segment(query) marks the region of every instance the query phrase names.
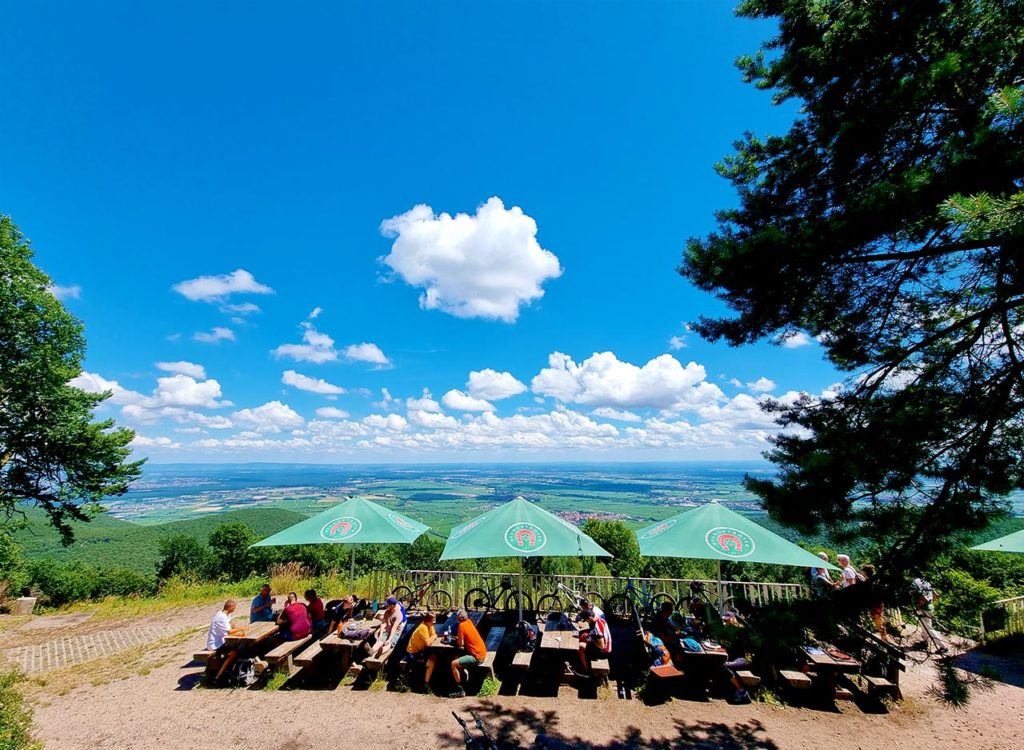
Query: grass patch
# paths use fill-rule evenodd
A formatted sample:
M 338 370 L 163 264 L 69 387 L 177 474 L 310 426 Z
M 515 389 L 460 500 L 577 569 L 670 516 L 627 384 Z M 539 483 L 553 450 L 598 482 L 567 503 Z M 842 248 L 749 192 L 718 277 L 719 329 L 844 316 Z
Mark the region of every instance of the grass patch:
M 762 686 L 751 696 L 752 701 L 780 710 L 786 707 L 785 701 L 773 690 Z
M 23 675 L 17 671 L 0 673 L 0 747 L 4 750 L 42 750 L 42 745 L 34 740 L 31 733 L 32 717 L 31 708 L 25 704 L 24 697 L 17 687 L 19 683 L 24 685 Z
M 501 682 L 489 674 L 483 681 L 477 697 L 483 698 L 497 695 L 501 686 Z
M 603 682 L 597 686 L 596 695 L 597 700 L 609 700 L 613 694 L 610 686 L 607 682 Z
M 382 671 L 377 674 L 369 685 L 367 690 L 377 692 L 386 690 L 387 686 L 387 681 Z
M 267 680 L 263 688 L 265 690 L 275 691 L 280 689 L 289 679 L 289 675 L 285 672 L 273 672 Z

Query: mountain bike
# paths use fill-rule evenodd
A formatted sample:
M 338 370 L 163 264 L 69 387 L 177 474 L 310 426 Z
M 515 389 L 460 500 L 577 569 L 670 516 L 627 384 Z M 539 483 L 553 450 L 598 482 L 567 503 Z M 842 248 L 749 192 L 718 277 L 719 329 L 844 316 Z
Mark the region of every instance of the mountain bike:
M 648 587 L 646 582 L 641 582 L 641 587 L 637 588 L 632 578 L 626 578 L 625 587 L 605 600 L 605 609 L 606 615 L 613 615 L 620 618 L 630 618 L 638 614 L 646 616 L 651 616 L 657 612 L 663 603 L 667 602 L 675 606 L 674 600 L 667 592 L 652 592 Z
M 445 612 L 451 610 L 453 605 L 453 598 L 450 592 L 436 587 L 440 577 L 434 576 L 428 580 L 420 582 L 414 590 L 407 586 L 398 586 L 391 593 L 407 610 L 417 608 L 422 604 L 427 611 Z
M 511 577 L 503 576 L 498 585 L 491 589 L 477 588 L 470 589 L 466 594 L 463 601 L 464 607 L 467 611 L 472 610 L 488 612 L 503 609 L 507 611 L 519 611 L 519 592 L 513 589 Z M 533 610 L 533 603 L 530 595 L 523 591 L 522 610 Z
M 555 613 L 564 613 L 567 607 L 574 609 L 578 607 L 581 599 L 586 599 L 592 603 L 604 609 L 604 601 L 596 591 L 576 592 L 556 578 L 552 578 L 554 588 L 552 592 L 540 597 L 537 603 L 537 611 L 545 616 Z

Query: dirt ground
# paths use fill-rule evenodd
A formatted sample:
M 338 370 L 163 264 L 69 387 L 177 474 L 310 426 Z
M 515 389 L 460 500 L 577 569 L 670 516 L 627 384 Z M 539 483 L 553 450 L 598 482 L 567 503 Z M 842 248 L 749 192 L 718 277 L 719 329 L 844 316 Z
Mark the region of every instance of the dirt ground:
M 144 653 L 77 667 L 27 680 L 26 689 L 34 703 L 37 734 L 48 750 L 91 748 L 178 748 L 222 750 L 233 746 L 280 750 L 371 743 L 384 748 L 465 748 L 462 732 L 450 713 L 455 710 L 469 720 L 468 710 L 476 710 L 504 747 L 591 748 L 707 748 L 785 750 L 801 748 L 934 750 L 938 748 L 1020 750 L 1024 728 L 1024 683 L 998 683 L 993 690 L 976 695 L 968 709 L 958 711 L 941 706 L 928 694 L 933 672 L 931 664 L 911 665 L 902 682 L 906 700 L 887 714 L 870 714 L 848 701 L 834 711 L 755 704 L 734 707 L 721 700 L 702 702 L 676 700 L 657 706 L 610 697 L 584 701 L 566 687 L 556 698 L 509 697 L 450 699 L 424 695 L 370 690 L 220 690 L 197 687 L 202 668 L 190 662 L 190 653 L 203 645 L 204 632 L 195 629 Z

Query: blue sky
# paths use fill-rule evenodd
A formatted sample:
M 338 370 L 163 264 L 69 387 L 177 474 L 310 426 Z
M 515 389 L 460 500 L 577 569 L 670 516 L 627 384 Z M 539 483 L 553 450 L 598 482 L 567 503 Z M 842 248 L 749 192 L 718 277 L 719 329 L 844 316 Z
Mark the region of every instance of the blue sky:
M 286 10 L 276 4 L 59 4 L 40 2 L 10 6 L 1 29 L 0 209 L 20 224 L 69 309 L 86 323 L 88 354 L 80 386 L 115 391 L 101 411 L 138 430 L 137 451 L 155 461 L 265 461 L 628 460 L 749 458 L 762 452 L 772 424 L 757 410 L 758 398 L 820 392 L 839 379 L 811 340 L 736 348 L 700 341 L 684 323 L 723 308 L 675 273 L 685 239 L 713 228 L 713 212 L 736 198 L 711 167 L 745 131 L 783 132 L 794 114 L 742 82 L 732 62 L 773 33 L 771 25 L 734 18 L 723 3 L 306 3 Z

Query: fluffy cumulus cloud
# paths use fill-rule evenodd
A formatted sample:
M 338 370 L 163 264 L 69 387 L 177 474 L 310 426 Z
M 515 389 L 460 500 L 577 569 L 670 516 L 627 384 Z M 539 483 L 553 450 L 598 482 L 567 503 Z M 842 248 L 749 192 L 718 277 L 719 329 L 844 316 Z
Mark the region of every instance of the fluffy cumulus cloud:
M 814 339 L 804 332 L 797 331 L 780 335 L 774 341 L 783 347 L 788 349 L 805 347 L 814 343 Z
M 679 336 L 672 336 L 668 342 L 670 349 L 675 350 L 679 350 L 687 347 L 687 343 L 685 339 Z
M 169 438 L 164 436 L 153 437 L 149 437 L 137 434 L 128 445 L 133 448 L 160 448 L 171 449 L 180 448 L 181 444 L 173 441 Z
M 235 341 L 235 335 L 231 328 L 217 326 L 208 332 L 196 332 L 192 337 L 196 342 L 216 344 L 224 340 Z
M 302 325 L 303 331 L 303 344 L 285 344 L 278 347 L 271 352 L 277 358 L 286 358 L 298 361 L 319 364 L 338 360 L 339 356 L 337 351 L 334 347 L 334 340 L 328 335 L 320 332 L 311 324 L 303 321 Z
M 239 269 L 229 274 L 210 276 L 202 276 L 177 283 L 171 288 L 191 301 L 222 302 L 231 295 L 236 293 L 257 294 L 274 294 L 274 289 L 258 282 L 251 273 L 243 269 Z
M 555 351 L 549 357 L 549 367 L 541 370 L 531 381 L 531 388 L 537 394 L 553 397 L 563 402 L 620 408 L 653 408 L 668 411 L 699 408 L 702 404 L 715 403 L 725 397 L 717 386 L 707 382 L 705 368 L 694 362 L 683 365 L 671 355 L 665 354 L 651 360 L 641 367 L 619 360 L 612 352 L 596 353 L 578 365 L 570 356 Z
M 80 299 L 81 293 L 81 287 L 78 285 L 71 285 L 65 286 L 57 284 L 52 284 L 46 289 L 58 299 L 62 300 L 71 299 Z
M 274 400 L 255 408 L 249 408 L 236 411 L 232 416 L 236 423 L 248 427 L 253 431 L 261 434 L 287 432 L 300 428 L 305 424 L 305 420 L 296 412 L 282 402 Z
M 347 393 L 344 388 L 329 383 L 322 379 L 317 379 L 298 373 L 293 370 L 286 370 L 282 376 L 282 383 L 292 386 L 298 389 L 324 395 L 337 395 Z
M 746 387 L 751 391 L 755 393 L 768 393 L 775 389 L 778 385 L 773 381 L 765 377 L 760 377 L 755 381 L 746 383 Z
M 492 197 L 472 215 L 462 213 L 452 216 L 446 213 L 436 214 L 430 206 L 418 205 L 407 212 L 384 221 L 380 229 L 385 236 L 395 238 L 391 251 L 381 262 L 410 285 L 421 288 L 420 305 L 425 309 L 437 309 L 457 317 L 493 319 L 515 322 L 522 306 L 542 297 L 544 281 L 560 276 L 562 272 L 558 258 L 537 243 L 537 223 L 517 206 L 507 210 L 500 198 Z
M 498 372 L 492 369 L 486 369 L 479 371 L 474 371 L 469 374 L 469 378 L 466 384 L 468 394 L 475 398 L 490 400 L 499 400 L 520 394 L 527 390 L 526 386 L 518 380 L 509 372 Z
M 436 413 L 440 413 L 442 410 L 440 404 L 432 398 L 432 395 L 429 389 L 424 388 L 421 398 L 410 398 L 406 399 L 406 407 L 410 412 L 417 411 Z
M 349 412 L 335 407 L 323 407 L 316 409 L 316 415 L 323 419 L 346 419 L 350 417 Z
M 143 394 L 124 388 L 115 380 L 108 380 L 95 373 L 84 372 L 69 381 L 69 385 L 89 393 L 103 393 L 108 391 L 112 393 L 109 403 L 124 405 L 138 403 L 146 398 Z
M 163 371 L 184 375 L 201 380 L 206 378 L 205 368 L 201 365 L 185 361 L 174 361 L 172 362 L 157 362 L 156 367 Z
M 383 366 L 389 366 L 391 362 L 377 345 L 372 343 L 362 343 L 347 346 L 344 351 L 344 355 L 348 360 L 366 362 Z
M 469 395 L 458 389 L 453 389 L 445 393 L 441 400 L 444 406 L 454 410 L 471 412 L 494 411 L 495 407 L 487 401 Z
M 599 417 L 621 421 L 632 422 L 639 422 L 643 419 L 638 415 L 632 412 L 625 410 L 618 410 L 608 407 L 600 407 L 593 410 L 592 414 Z

